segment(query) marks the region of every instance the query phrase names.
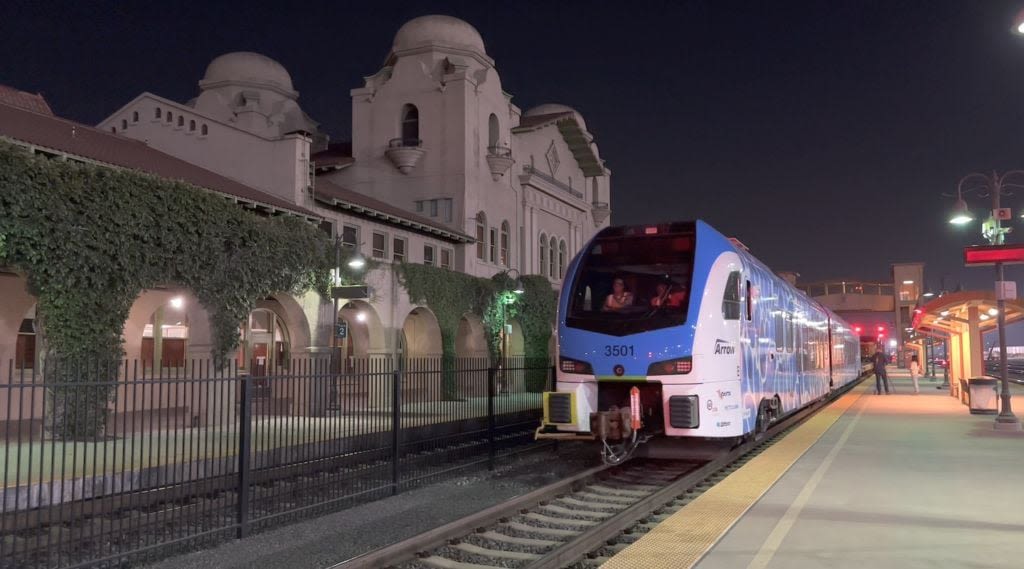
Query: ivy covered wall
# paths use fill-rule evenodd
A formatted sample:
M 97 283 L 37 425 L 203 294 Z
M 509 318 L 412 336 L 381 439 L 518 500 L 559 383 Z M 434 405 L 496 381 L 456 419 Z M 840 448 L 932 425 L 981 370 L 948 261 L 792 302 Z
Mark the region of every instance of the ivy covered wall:
M 238 345 L 238 326 L 261 298 L 280 291 L 327 290 L 334 254 L 329 238 L 307 222 L 291 217 L 261 217 L 207 190 L 141 173 L 32 156 L 23 148 L 0 141 L 0 263 L 24 272 L 30 292 L 38 298 L 37 319 L 44 333 L 50 358 L 89 360 L 93 371 L 114 369 L 122 354 L 122 330 L 133 302 L 143 290 L 160 286 L 182 286 L 198 299 L 210 315 L 215 359 L 222 361 Z M 105 408 L 110 396 L 107 388 L 91 387 L 53 391 L 51 398 L 58 436 L 74 438 L 98 433 L 105 422 Z M 64 373 L 64 381 L 88 382 L 96 372 Z
M 539 368 L 526 374 L 527 388 L 533 390 L 543 389 L 547 374 L 546 368 L 550 357 L 548 349 L 557 306 L 556 294 L 547 280 L 541 276 L 525 276 L 521 280 L 525 292 L 519 295 L 512 293 L 514 282 L 506 273 L 500 273 L 488 280 L 436 267 L 407 263 L 396 266 L 400 282 L 413 303 L 427 305 L 438 320 L 442 338 L 444 385 L 446 395 L 453 396 L 455 390 L 454 367 L 457 334 L 460 320 L 468 313 L 480 316 L 484 324 L 490 354 L 495 360 L 500 356 L 501 332 L 504 323 L 516 319 L 523 329 L 526 357 L 529 367 Z

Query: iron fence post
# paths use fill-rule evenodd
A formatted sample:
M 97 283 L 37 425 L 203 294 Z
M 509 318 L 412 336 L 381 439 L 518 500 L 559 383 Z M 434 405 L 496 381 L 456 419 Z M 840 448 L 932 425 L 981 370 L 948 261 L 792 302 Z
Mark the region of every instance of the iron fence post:
M 487 396 L 488 434 L 488 470 L 494 470 L 495 462 L 495 441 L 496 421 L 494 405 L 495 391 L 496 369 L 493 365 L 488 368 Z
M 400 435 L 401 425 L 401 383 L 402 375 L 400 369 L 395 369 L 392 374 L 392 439 L 391 443 L 392 449 L 392 470 L 391 474 L 392 478 L 392 495 L 398 494 L 400 486 L 400 449 L 401 439 Z
M 251 436 L 252 427 L 251 420 L 251 387 L 250 382 L 251 376 L 240 377 L 241 403 L 239 412 L 238 475 L 237 504 L 237 535 L 239 539 L 246 537 L 248 533 L 250 470 Z

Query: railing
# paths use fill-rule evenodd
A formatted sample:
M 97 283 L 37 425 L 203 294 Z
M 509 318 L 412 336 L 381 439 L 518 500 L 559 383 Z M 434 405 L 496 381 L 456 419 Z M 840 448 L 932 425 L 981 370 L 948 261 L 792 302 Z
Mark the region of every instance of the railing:
M 532 447 L 532 432 L 541 414 L 541 391 L 550 388 L 553 374 L 550 362 L 513 358 L 494 363 L 488 358 L 367 358 L 350 359 L 338 374 L 329 358 L 296 359 L 269 370 L 252 362 L 247 373 L 231 364 L 221 370 L 198 360 L 144 374 L 138 363 L 103 366 L 74 363 L 49 364 L 42 370 L 8 368 L 7 384 L 0 384 L 0 473 L 0 567 L 55 568 L 116 565 L 153 559 L 306 517 L 387 496 L 475 465 L 492 466 L 497 458 Z
M 388 148 L 417 148 L 422 146 L 422 140 L 417 138 L 395 138 L 390 140 L 389 139 Z
M 489 155 L 494 156 L 505 158 L 511 158 L 511 149 L 506 146 L 498 146 L 489 146 L 487 150 Z
M 894 293 L 894 285 L 886 283 L 840 282 L 820 283 L 802 285 L 799 287 L 812 297 L 816 297 L 839 294 L 852 294 L 878 296 L 892 296 Z
M 564 191 L 580 199 L 583 199 L 583 194 L 570 186 L 543 172 L 529 165 L 523 165 L 524 173 L 536 176 Z

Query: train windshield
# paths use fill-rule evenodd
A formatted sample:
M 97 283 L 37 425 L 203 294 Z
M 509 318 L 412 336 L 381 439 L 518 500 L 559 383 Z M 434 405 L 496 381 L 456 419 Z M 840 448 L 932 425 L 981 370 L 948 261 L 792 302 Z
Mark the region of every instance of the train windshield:
M 657 228 L 627 229 L 598 237 L 583 255 L 573 283 L 566 319 L 566 326 L 618 336 L 679 325 L 686 320 L 694 254 L 694 234 L 692 230 L 682 232 L 673 224 L 675 231 L 659 232 Z

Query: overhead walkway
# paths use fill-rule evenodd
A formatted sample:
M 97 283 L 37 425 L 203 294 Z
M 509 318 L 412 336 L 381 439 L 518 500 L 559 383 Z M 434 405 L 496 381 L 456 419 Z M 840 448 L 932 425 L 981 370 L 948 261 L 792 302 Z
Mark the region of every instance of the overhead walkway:
M 993 430 L 991 415 L 976 415 L 933 380 L 921 380 L 921 393 L 915 396 L 908 374 L 892 369 L 893 395 L 873 395 L 874 381 L 872 377 L 708 491 L 602 566 L 608 568 L 794 569 L 827 567 L 861 569 L 929 567 L 1021 567 L 1024 556 L 1024 493 L 1020 490 L 1024 465 L 1024 434 Z M 1015 386 L 1013 408 L 1024 411 L 1024 390 Z

